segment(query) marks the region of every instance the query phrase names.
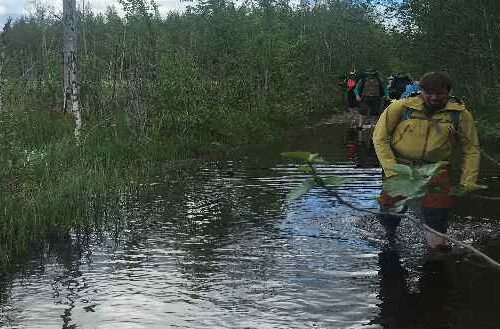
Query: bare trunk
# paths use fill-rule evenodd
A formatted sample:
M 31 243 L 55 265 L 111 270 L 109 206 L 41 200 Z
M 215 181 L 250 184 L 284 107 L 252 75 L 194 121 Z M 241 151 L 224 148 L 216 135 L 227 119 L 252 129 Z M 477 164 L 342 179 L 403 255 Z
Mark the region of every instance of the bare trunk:
M 138 77 L 136 72 L 130 72 L 126 87 L 128 104 L 126 108 L 127 119 L 127 123 L 130 128 L 134 131 L 141 137 L 142 137 L 145 130 L 146 118 L 146 114 L 143 110 L 140 100 L 141 84 L 140 78 Z
M 85 4 L 86 0 L 83 0 L 82 3 L 82 37 L 85 59 L 85 64 L 88 57 L 88 53 L 86 33 L 86 13 Z
M 115 104 L 116 98 L 116 88 L 118 73 L 118 64 L 117 64 L 119 56 L 118 51 L 118 44 L 115 48 L 115 59 L 113 62 L 113 70 L 112 89 L 111 104 Z
M 3 74 L 4 68 L 6 65 L 6 59 L 5 52 L 7 47 L 7 43 L 6 34 L 7 32 L 10 28 L 11 19 L 9 18 L 4 26 L 3 31 L 1 35 L 0 42 L 0 112 L 3 111 L 3 95 L 4 79 Z
M 75 137 L 79 140 L 82 123 L 81 113 L 78 102 L 77 64 L 77 45 L 76 22 L 76 0 L 64 0 L 63 5 L 63 21 L 64 25 L 63 38 L 64 36 L 63 45 L 64 82 L 63 109 L 65 111 L 71 111 L 75 117 Z
M 487 10 L 485 6 L 482 6 L 482 10 L 483 18 L 485 25 L 488 40 L 489 60 L 490 58 L 492 78 L 495 80 L 494 83 L 496 89 L 498 82 L 497 68 L 496 63 L 496 59 L 493 42 L 493 35 L 491 29 L 488 15 Z
M 40 76 L 39 79 L 41 80 L 43 79 L 46 72 L 47 71 L 48 71 L 50 75 L 50 70 L 47 70 L 48 64 L 47 66 L 48 58 L 47 44 L 46 35 L 46 26 L 43 26 L 42 31 L 41 52 L 41 63 L 42 67 L 39 71 Z M 47 77 L 50 78 L 50 77 L 51 76 Z
M 124 27 L 123 33 L 122 48 L 120 68 L 120 75 L 119 80 L 122 81 L 123 81 L 124 77 L 124 63 L 125 59 L 126 43 L 126 36 L 127 32 L 126 25 Z
M 0 112 L 3 111 L 3 87 L 4 83 L 3 78 L 3 71 L 5 60 L 5 48 L 3 44 L 1 45 L 0 54 Z
M 270 71 L 269 70 L 267 67 L 264 72 L 264 89 L 266 94 L 266 96 L 269 90 Z
M 93 37 L 93 59 L 92 68 L 95 73 L 97 66 L 96 46 L 96 36 L 94 32 Z
M 5 39 L 3 34 L 2 36 L 2 43 L 0 46 L 0 112 L 3 111 L 3 89 L 4 84 L 3 75 L 3 71 L 5 63 Z

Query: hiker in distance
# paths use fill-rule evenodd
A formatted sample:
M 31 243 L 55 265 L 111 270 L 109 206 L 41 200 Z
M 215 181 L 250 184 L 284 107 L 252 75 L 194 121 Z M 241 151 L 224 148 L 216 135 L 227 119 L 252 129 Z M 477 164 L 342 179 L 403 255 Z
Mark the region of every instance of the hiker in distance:
M 349 117 L 351 120 L 356 114 L 356 109 L 358 106 L 358 101 L 356 100 L 355 89 L 357 83 L 359 79 L 358 75 L 356 71 L 350 71 L 345 81 L 346 96 L 347 104 L 347 109 Z
M 361 79 L 357 83 L 354 92 L 356 99 L 360 107 L 358 115 L 358 121 L 357 128 L 361 128 L 368 117 L 372 116 L 379 116 L 382 106 L 382 101 L 384 93 L 384 85 L 379 77 L 378 72 L 370 68 L 365 71 Z
M 432 191 L 425 195 L 421 201 L 421 213 L 425 224 L 442 233 L 447 233 L 449 211 L 455 201 L 449 193 L 451 187 L 450 170 L 453 147 L 459 147 L 462 155 L 460 185 L 466 192 L 475 189 L 479 168 L 479 145 L 476 127 L 471 114 L 462 102 L 451 96 L 452 82 L 448 74 L 441 72 L 430 72 L 423 75 L 420 80 L 421 94 L 413 97 L 393 101 L 381 115 L 376 125 L 373 136 L 373 143 L 377 157 L 382 167 L 385 179 L 389 179 L 397 174 L 393 170 L 394 165 L 398 163 L 415 167 L 426 164 L 442 161 L 450 161 L 447 167 L 442 169 L 429 184 Z M 400 221 L 400 217 L 388 215 L 380 215 L 380 221 L 389 235 L 394 234 Z M 379 198 L 381 212 L 390 212 L 399 199 L 383 191 Z M 426 231 L 425 236 L 429 248 L 449 248 L 445 239 Z

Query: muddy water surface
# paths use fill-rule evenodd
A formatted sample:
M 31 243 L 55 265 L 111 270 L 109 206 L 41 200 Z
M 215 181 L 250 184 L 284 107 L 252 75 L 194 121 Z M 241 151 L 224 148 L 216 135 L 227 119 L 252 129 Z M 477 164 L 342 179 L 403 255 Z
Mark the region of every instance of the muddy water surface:
M 355 163 L 345 153 L 346 131 L 338 124 L 328 124 L 296 132 L 286 144 L 259 150 L 240 161 L 199 161 L 194 175 L 180 181 L 167 181 L 160 179 L 144 192 L 122 196 L 120 220 L 113 229 L 94 232 L 84 237 L 74 235 L 63 241 L 51 241 L 43 256 L 23 261 L 17 270 L 3 274 L 0 286 L 0 327 L 9 328 L 372 328 L 500 328 L 500 271 L 493 269 L 477 258 L 459 249 L 447 254 L 428 253 L 422 242 L 421 231 L 410 221 L 402 222 L 396 243 L 388 244 L 374 216 L 357 212 L 331 199 L 322 190 L 314 190 L 298 201 L 286 202 L 284 195 L 305 178 L 295 164 L 278 156 L 281 151 L 304 150 L 319 152 L 332 163 L 318 167 L 324 175 L 339 175 L 352 178 L 352 182 L 338 189 L 344 199 L 356 205 L 368 209 L 376 209 L 375 197 L 380 191 L 380 170 L 374 160 L 362 147 L 358 148 Z M 453 217 L 450 235 L 471 244 L 500 261 L 500 210 L 493 200 L 462 199 Z M 490 195 L 500 195 L 498 180 L 500 170 L 486 164 L 481 173 L 491 187 Z

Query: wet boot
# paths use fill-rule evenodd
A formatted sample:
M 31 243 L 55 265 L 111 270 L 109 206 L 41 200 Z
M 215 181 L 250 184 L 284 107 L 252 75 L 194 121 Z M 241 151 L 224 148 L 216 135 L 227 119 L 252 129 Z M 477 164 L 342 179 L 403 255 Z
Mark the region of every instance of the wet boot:
M 380 214 L 378 219 L 381 224 L 384 228 L 386 233 L 386 238 L 389 239 L 394 239 L 395 237 L 396 231 L 398 226 L 399 226 L 401 219 L 401 217 L 387 214 Z M 388 206 L 380 205 L 380 212 L 388 212 L 389 210 Z
M 447 218 L 448 218 L 449 208 L 423 208 L 422 211 L 423 219 L 426 224 L 433 229 L 441 233 L 446 234 L 448 226 Z M 434 233 L 429 231 L 425 231 L 424 234 L 427 245 L 431 250 L 442 251 L 447 251 L 451 250 L 451 246 L 446 239 Z

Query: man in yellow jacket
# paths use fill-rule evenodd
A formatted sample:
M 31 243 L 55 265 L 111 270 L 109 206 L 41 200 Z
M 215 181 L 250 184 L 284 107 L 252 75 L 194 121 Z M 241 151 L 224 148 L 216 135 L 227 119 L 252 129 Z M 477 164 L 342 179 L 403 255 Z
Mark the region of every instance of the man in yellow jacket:
M 441 161 L 450 161 L 454 147 L 459 147 L 462 155 L 462 162 L 460 184 L 464 190 L 471 190 L 476 184 L 479 168 L 479 145 L 476 127 L 471 114 L 461 102 L 450 96 L 452 81 L 446 73 L 440 72 L 432 72 L 424 74 L 420 81 L 421 91 L 420 95 L 392 102 L 381 115 L 376 125 L 373 135 L 373 142 L 376 153 L 383 170 L 385 179 L 389 179 L 395 175 L 393 168 L 396 163 L 414 166 Z M 448 227 L 448 213 L 453 204 L 453 198 L 449 193 L 451 185 L 449 167 L 439 173 L 430 183 L 439 192 L 429 192 L 422 200 L 422 214 L 424 222 L 432 228 L 445 234 Z M 398 216 L 382 215 L 380 221 L 389 233 L 394 232 L 400 220 Z M 398 199 L 382 191 L 379 201 L 382 211 L 390 211 Z M 427 232 L 425 236 L 430 247 L 440 247 L 445 246 L 445 240 Z

